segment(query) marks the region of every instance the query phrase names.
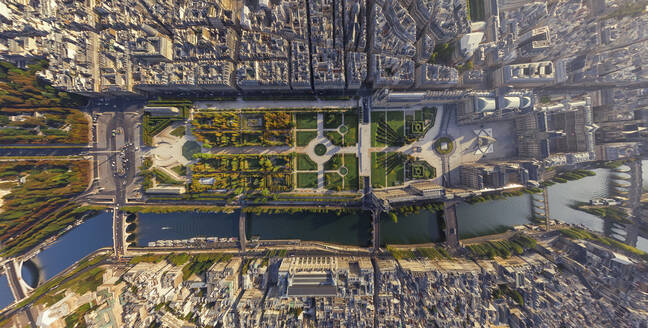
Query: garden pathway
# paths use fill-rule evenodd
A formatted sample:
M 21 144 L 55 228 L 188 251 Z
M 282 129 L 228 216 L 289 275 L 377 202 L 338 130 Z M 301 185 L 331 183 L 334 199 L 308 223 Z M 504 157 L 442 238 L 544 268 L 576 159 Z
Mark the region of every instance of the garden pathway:
M 360 123 L 359 126 L 359 136 L 358 149 L 357 149 L 359 157 L 359 176 L 371 176 L 371 157 L 370 153 L 371 141 L 371 123 L 364 124 Z
M 325 182 L 325 175 L 324 164 L 332 158 L 336 154 L 344 154 L 348 153 L 357 154 L 358 150 L 357 146 L 344 147 L 333 145 L 331 141 L 324 136 L 324 114 L 318 112 L 317 117 L 317 137 L 309 142 L 307 146 L 303 147 L 302 151 L 308 155 L 317 165 L 318 177 L 318 189 L 324 192 Z M 320 156 L 316 154 L 314 149 L 319 144 L 323 144 L 326 148 L 326 153 Z

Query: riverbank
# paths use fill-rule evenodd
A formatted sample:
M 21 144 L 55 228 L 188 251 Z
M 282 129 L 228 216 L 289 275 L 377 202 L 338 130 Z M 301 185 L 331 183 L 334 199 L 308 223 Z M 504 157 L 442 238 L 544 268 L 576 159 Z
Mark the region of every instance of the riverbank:
M 623 209 L 615 206 L 589 205 L 589 203 L 581 202 L 577 202 L 569 206 L 572 207 L 571 208 L 585 212 L 590 214 L 595 215 L 602 219 L 625 225 L 626 224 L 632 224 L 631 220 L 627 218 L 629 214 Z

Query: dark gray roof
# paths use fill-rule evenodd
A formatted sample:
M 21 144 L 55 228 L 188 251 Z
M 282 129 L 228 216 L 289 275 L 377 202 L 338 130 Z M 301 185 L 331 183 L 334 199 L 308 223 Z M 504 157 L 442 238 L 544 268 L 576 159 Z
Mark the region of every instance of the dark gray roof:
M 335 286 L 327 285 L 322 286 L 320 285 L 302 285 L 298 286 L 289 286 L 287 292 L 287 296 L 291 297 L 314 296 L 325 296 L 332 297 L 337 295 L 337 291 Z
M 328 282 L 329 281 L 326 277 L 312 278 L 299 278 L 295 277 L 292 281 L 293 285 L 296 284 L 323 284 Z

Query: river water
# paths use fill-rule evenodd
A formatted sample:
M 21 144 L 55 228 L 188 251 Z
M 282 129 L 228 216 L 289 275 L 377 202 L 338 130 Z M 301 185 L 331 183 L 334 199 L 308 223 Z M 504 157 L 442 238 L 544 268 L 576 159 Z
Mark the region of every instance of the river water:
M 263 239 L 293 239 L 323 241 L 362 246 L 368 246 L 370 242 L 371 220 L 369 215 L 365 213 L 343 215 L 315 213 L 299 213 L 295 214 L 252 214 L 248 216 L 246 227 L 247 239 L 257 236 Z M 197 236 L 212 237 L 238 237 L 238 211 L 231 214 L 217 213 L 193 213 L 139 214 L 138 243 L 145 246 L 150 241 L 166 239 L 186 239 Z M 457 207 L 459 231 L 462 238 L 494 233 L 511 226 L 529 223 L 532 213 L 531 195 L 525 194 L 520 196 L 474 204 L 461 203 Z M 608 196 L 609 169 L 594 169 L 597 175 L 566 183 L 549 186 L 550 217 L 569 223 L 580 224 L 599 232 L 604 232 L 603 220 L 593 215 L 573 209 L 569 206 L 577 201 L 586 202 L 593 198 Z M 435 213 L 423 211 L 417 214 L 399 215 L 397 224 L 385 215 L 381 218 L 381 244 L 410 244 L 441 241 L 442 237 L 439 228 L 439 219 Z M 648 240 L 640 239 L 638 244 L 640 248 L 648 250 Z M 609 231 L 616 232 L 619 237 L 626 233 L 614 227 Z
M 0 274 L 0 309 L 4 308 L 10 304 L 14 301 L 13 296 L 9 287 L 8 282 L 6 275 L 2 274 Z
M 365 213 L 336 215 L 335 213 L 300 213 L 298 214 L 270 214 L 250 215 L 246 222 L 246 231 L 247 237 L 258 236 L 262 239 L 296 239 L 307 240 L 326 241 L 334 243 L 367 246 L 370 244 L 370 227 L 371 217 Z
M 96 250 L 103 247 L 112 246 L 112 213 L 108 212 L 103 212 L 87 220 L 79 226 L 73 229 L 62 236 L 53 244 L 36 256 L 42 267 L 40 274 L 43 274 L 46 280 L 59 273 L 79 260 Z M 34 285 L 38 276 L 32 266 L 22 265 L 22 277 L 29 285 Z
M 312 240 L 362 246 L 369 246 L 371 237 L 371 218 L 365 213 L 343 215 L 314 213 L 293 214 L 253 214 L 248 216 L 246 228 L 247 238 L 258 236 L 262 239 L 291 239 Z M 238 211 L 230 214 L 222 213 L 196 213 L 140 214 L 138 224 L 138 244 L 146 246 L 149 241 L 169 239 L 186 239 L 197 236 L 220 237 L 238 237 Z M 111 229 L 112 213 L 104 212 L 87 221 L 63 236 L 54 244 L 38 255 L 46 280 L 98 248 L 112 245 Z M 551 217 L 568 223 L 581 224 L 593 230 L 622 237 L 626 233 L 615 226 L 605 229 L 603 220 L 595 216 L 568 207 L 576 201 L 588 202 L 591 198 L 608 196 L 609 169 L 595 169 L 597 175 L 548 187 Z M 464 238 L 496 232 L 505 227 L 528 223 L 532 214 L 531 195 L 524 195 L 475 204 L 460 203 L 457 207 L 457 213 L 460 236 Z M 381 219 L 381 244 L 407 244 L 442 241 L 437 213 L 422 211 L 416 214 L 400 215 L 396 224 L 385 215 Z M 11 301 L 11 293 L 6 297 L 8 289 L 5 276 L 0 276 L 0 308 Z M 37 276 L 27 266 L 23 266 L 23 278 L 31 284 Z M 644 185 L 648 189 L 648 159 L 643 163 Z M 648 252 L 648 240 L 639 237 L 637 247 Z
M 238 237 L 238 224 L 239 212 L 237 211 L 231 214 L 223 213 L 209 213 L 180 212 L 164 214 L 139 214 L 137 233 L 138 235 L 138 245 L 147 246 L 148 242 L 159 240 L 182 239 L 188 239 L 194 237 Z
M 436 212 L 430 212 L 425 210 L 418 213 L 407 215 L 399 215 L 396 223 L 386 215 L 382 215 L 380 226 L 380 240 L 382 246 L 389 244 L 412 244 L 442 241 L 442 235 L 439 226 L 439 222 L 440 218 Z

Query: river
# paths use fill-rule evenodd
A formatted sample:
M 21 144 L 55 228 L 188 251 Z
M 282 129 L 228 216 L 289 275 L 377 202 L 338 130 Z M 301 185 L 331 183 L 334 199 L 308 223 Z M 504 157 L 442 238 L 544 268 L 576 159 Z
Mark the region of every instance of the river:
M 370 243 L 370 228 L 371 217 L 366 213 L 337 215 L 334 213 L 300 213 L 298 214 L 270 214 L 250 215 L 247 220 L 246 229 L 246 233 L 249 238 L 253 236 L 258 236 L 262 239 L 297 239 L 306 240 L 325 241 L 342 244 L 350 244 L 362 246 L 368 246 Z
M 510 226 L 529 223 L 532 216 L 531 195 L 525 194 L 520 196 L 474 204 L 463 203 L 457 204 L 457 214 L 460 237 L 465 238 L 493 233 Z M 593 198 L 610 196 L 608 186 L 611 170 L 602 168 L 593 170 L 597 175 L 565 183 L 558 183 L 548 187 L 550 217 L 568 223 L 581 225 L 598 232 L 604 232 L 604 220 L 596 216 L 571 208 L 570 205 L 576 202 L 587 202 Z M 638 237 L 637 248 L 648 251 L 648 239 Z M 648 161 L 642 161 L 643 166 L 644 186 L 648 178 L 646 174 L 648 170 Z M 613 224 L 612 230 L 619 237 L 625 236 L 625 232 Z
M 380 232 L 380 239 L 382 247 L 388 244 L 412 244 L 434 242 L 442 241 L 442 235 L 439 226 L 439 217 L 437 213 L 424 210 L 418 213 L 406 215 L 399 215 L 396 223 L 386 215 L 381 215 Z
M 82 224 L 63 235 L 53 244 L 36 256 L 39 261 L 42 268 L 41 272 L 46 280 L 59 273 L 79 260 L 101 247 L 112 246 L 112 213 L 108 212 L 102 212 L 97 215 L 87 220 Z M 23 279 L 29 284 L 33 286 L 36 282 L 37 276 L 36 271 L 33 266 L 23 265 L 22 270 Z
M 295 214 L 252 214 L 248 216 L 246 230 L 248 238 L 258 236 L 262 239 L 292 239 L 311 240 L 362 246 L 369 246 L 371 237 L 371 219 L 367 213 L 341 215 L 316 213 L 299 213 Z M 186 239 L 197 236 L 238 237 L 238 223 L 239 211 L 232 213 L 200 213 L 186 212 L 162 214 L 140 214 L 138 224 L 138 244 L 146 246 L 149 241 L 168 239 Z M 63 236 L 54 244 L 38 255 L 46 280 L 98 248 L 112 245 L 111 229 L 112 213 L 104 212 L 89 220 Z M 572 209 L 568 206 L 577 201 L 588 201 L 592 198 L 608 196 L 609 169 L 595 169 L 596 175 L 562 184 L 556 184 L 548 188 L 551 217 L 568 223 L 581 224 L 593 230 L 622 237 L 626 234 L 614 224 L 604 230 L 604 221 L 596 216 Z M 524 195 L 470 205 L 466 203 L 457 204 L 457 213 L 460 236 L 464 238 L 497 232 L 506 227 L 528 223 L 531 216 L 531 195 Z M 416 214 L 400 215 L 396 224 L 386 214 L 381 219 L 381 244 L 407 244 L 442 241 L 436 213 L 422 211 Z M 0 276 L 0 306 L 12 300 L 5 300 L 6 278 Z M 32 285 L 36 276 L 27 266 L 23 266 L 23 278 Z M 644 186 L 648 186 L 648 160 L 643 160 Z M 639 237 L 637 247 L 648 252 L 648 240 Z
M 182 239 L 188 239 L 194 237 L 238 237 L 238 225 L 239 211 L 230 214 L 224 213 L 206 213 L 180 212 L 164 214 L 139 214 L 137 233 L 138 235 L 138 245 L 147 246 L 148 242 L 159 240 Z
M 293 239 L 323 241 L 348 245 L 369 246 L 371 237 L 371 218 L 369 214 L 362 212 L 357 214 L 313 213 L 285 214 L 249 214 L 246 223 L 246 235 L 248 239 L 255 237 L 265 240 L 282 239 Z M 160 214 L 139 214 L 138 244 L 144 246 L 151 241 L 169 239 L 186 239 L 197 236 L 208 237 L 238 237 L 238 223 L 239 211 L 229 214 L 197 213 L 187 212 Z M 419 213 L 400 217 L 397 225 L 385 215 L 381 219 L 381 242 L 386 243 L 397 243 L 402 244 L 440 241 L 441 237 L 438 227 L 438 218 L 436 214 L 425 211 Z
M 248 216 L 246 228 L 247 238 L 257 236 L 263 239 L 296 239 L 321 241 L 362 246 L 368 246 L 370 242 L 371 219 L 367 213 L 341 215 L 316 213 L 299 213 L 295 214 L 252 214 Z M 144 246 L 151 241 L 165 239 L 186 239 L 197 236 L 214 237 L 238 237 L 238 211 L 230 214 L 196 213 L 139 214 L 138 243 Z M 531 213 L 531 194 L 523 195 L 471 205 L 463 202 L 457 206 L 457 213 L 460 236 L 463 238 L 494 233 L 515 225 L 530 223 Z M 595 169 L 596 175 L 562 184 L 558 183 L 548 188 L 551 217 L 569 223 L 583 225 L 595 231 L 603 232 L 603 220 L 593 215 L 573 209 L 569 206 L 577 201 L 588 202 L 591 198 L 608 196 L 609 169 Z M 435 213 L 423 211 L 417 214 L 399 215 L 397 224 L 384 214 L 381 218 L 381 244 L 410 244 L 441 241 L 441 234 L 438 227 L 439 219 Z M 648 251 L 648 240 L 640 238 L 638 246 Z M 614 226 L 610 231 L 617 231 L 619 236 L 626 234 Z
M 8 282 L 6 275 L 2 274 L 0 274 L 0 309 L 4 308 L 10 304 L 14 301 L 12 293 L 9 287 Z
M 257 236 L 264 240 L 277 239 L 296 239 L 326 241 L 335 243 L 368 246 L 370 241 L 370 218 L 363 215 L 349 214 L 339 216 L 333 213 L 302 213 L 298 214 L 249 214 L 246 223 L 246 233 L 248 239 Z M 139 214 L 138 245 L 146 246 L 151 241 L 169 239 L 186 239 L 197 236 L 206 237 L 238 237 L 238 229 L 239 211 L 230 214 L 222 213 L 201 213 L 185 212 L 162 214 Z

